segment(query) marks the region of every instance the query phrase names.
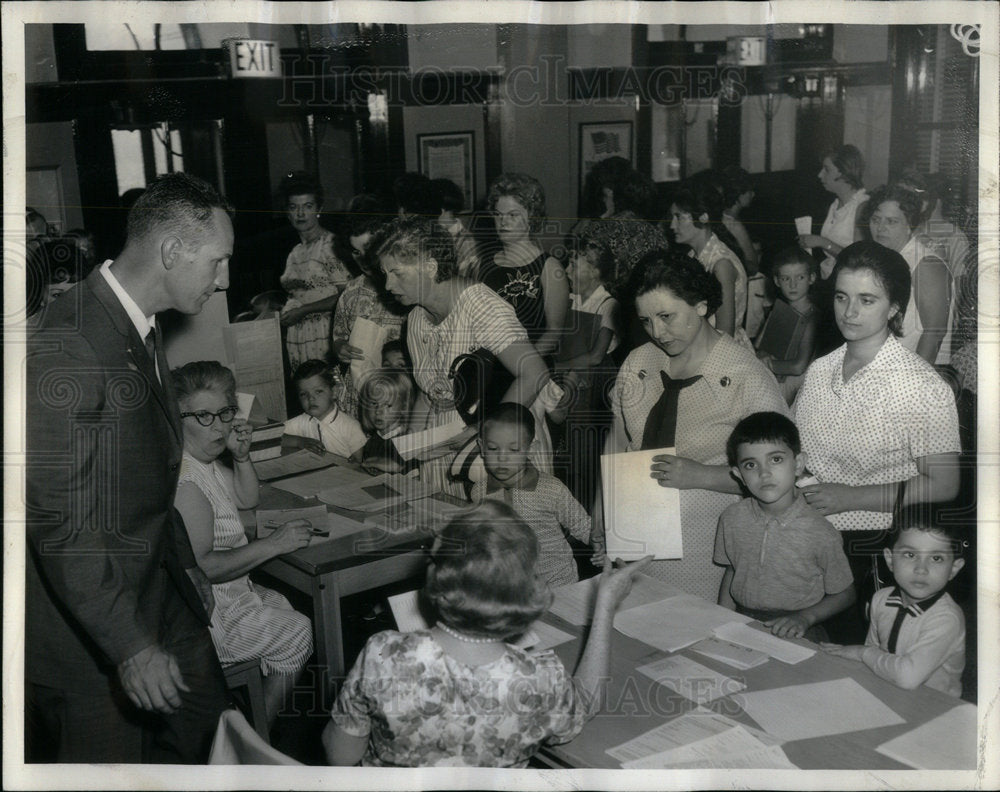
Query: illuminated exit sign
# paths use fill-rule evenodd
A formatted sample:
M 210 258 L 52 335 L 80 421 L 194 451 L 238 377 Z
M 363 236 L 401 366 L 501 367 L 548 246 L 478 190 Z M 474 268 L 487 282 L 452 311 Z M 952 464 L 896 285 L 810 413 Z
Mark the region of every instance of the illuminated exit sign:
M 276 41 L 244 39 L 228 39 L 223 42 L 229 51 L 231 76 L 235 78 L 260 78 L 281 77 L 280 49 Z

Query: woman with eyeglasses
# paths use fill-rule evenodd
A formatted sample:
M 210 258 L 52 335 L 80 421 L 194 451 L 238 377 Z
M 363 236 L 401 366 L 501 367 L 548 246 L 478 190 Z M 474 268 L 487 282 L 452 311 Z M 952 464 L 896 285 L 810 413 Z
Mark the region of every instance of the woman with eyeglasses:
M 281 323 L 284 328 L 290 367 L 293 371 L 307 359 L 331 360 L 330 327 L 332 313 L 341 291 L 352 275 L 337 256 L 334 249 L 334 235 L 319 223 L 324 197 L 322 187 L 317 179 L 302 170 L 287 173 L 281 184 L 280 192 L 289 221 L 298 233 L 301 241 L 288 255 L 280 283 L 289 296 L 281 312 Z
M 258 480 L 249 456 L 252 429 L 245 422 L 236 420 L 235 380 L 230 370 L 215 361 L 198 361 L 173 370 L 171 375 L 181 412 L 184 446 L 179 482 L 174 505 L 183 520 L 197 563 L 212 583 L 211 635 L 222 666 L 259 658 L 269 725 L 274 721 L 312 651 L 312 628 L 309 618 L 293 609 L 285 596 L 251 582 L 247 574 L 267 560 L 306 546 L 314 533 L 307 520 L 289 520 L 264 538 L 248 541 L 237 511 L 258 505 Z

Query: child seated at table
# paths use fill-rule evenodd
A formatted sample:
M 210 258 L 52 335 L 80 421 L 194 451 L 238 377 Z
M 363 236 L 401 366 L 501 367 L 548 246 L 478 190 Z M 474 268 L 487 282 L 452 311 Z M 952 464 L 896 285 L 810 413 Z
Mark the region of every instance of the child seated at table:
M 403 460 L 391 439 L 406 433 L 411 408 L 414 400 L 415 386 L 411 377 L 406 371 L 395 368 L 383 368 L 372 371 L 363 379 L 359 395 L 359 415 L 362 429 L 369 435 L 365 445 L 351 456 L 353 460 L 372 470 L 387 472 L 407 472 L 419 466 L 416 460 Z
M 905 508 L 895 516 L 888 544 L 882 553 L 897 585 L 880 588 L 870 602 L 870 625 L 865 644 L 845 646 L 823 643 L 822 648 L 832 654 L 863 662 L 878 676 L 906 689 L 914 689 L 923 684 L 956 697 L 962 693 L 961 678 L 965 663 L 965 621 L 963 612 L 946 591 L 947 585 L 964 566 L 962 530 L 955 521 L 940 520 L 939 510 L 930 504 L 915 504 Z
M 804 373 L 813 359 L 816 348 L 816 331 L 819 320 L 819 313 L 813 303 L 811 289 L 817 278 L 816 273 L 817 265 L 812 256 L 796 245 L 777 252 L 773 264 L 773 280 L 783 300 L 800 316 L 798 341 L 794 349 L 790 349 L 782 360 L 763 350 L 758 350 L 757 355 L 775 375 L 782 389 L 783 396 L 791 405 L 804 378 Z M 758 343 L 764 334 L 757 338 Z
M 338 373 L 332 366 L 322 360 L 314 359 L 303 362 L 295 371 L 292 378 L 304 414 L 286 420 L 282 442 L 282 448 L 308 448 L 319 453 L 326 451 L 348 458 L 363 447 L 367 439 L 358 421 L 341 411 L 336 400 L 343 386 Z
M 473 485 L 470 498 L 475 504 L 487 500 L 500 500 L 510 506 L 534 531 L 540 545 L 539 575 L 553 587 L 578 582 L 579 576 L 572 550 L 565 536 L 566 532 L 584 544 L 591 544 L 591 518 L 565 485 L 553 476 L 539 471 L 528 459 L 528 451 L 535 434 L 534 417 L 529 409 L 514 402 L 503 402 L 486 415 L 480 430 L 479 446 L 487 476 Z
M 322 737 L 327 759 L 332 765 L 397 766 L 463 766 L 522 767 L 543 744 L 569 742 L 597 711 L 601 685 L 609 673 L 610 635 L 614 613 L 636 576 L 651 560 L 651 556 L 630 566 L 605 564 L 596 593 L 593 622 L 575 674 L 571 678 L 552 649 L 531 655 L 507 642 L 521 634 L 550 607 L 553 593 L 537 573 L 539 545 L 531 529 L 502 503 L 485 503 L 456 517 L 441 531 L 431 550 L 423 596 L 436 614 L 436 626 L 407 634 L 388 630 L 370 638 L 347 676 Z
M 738 422 L 727 442 L 727 456 L 733 475 L 741 481 L 751 496 L 727 508 L 719 517 L 713 561 L 726 567 L 717 603 L 759 620 L 779 637 L 805 637 L 813 641 L 828 640 L 822 622 L 855 602 L 852 574 L 837 529 L 807 503 L 794 484 L 806 465 L 798 431 L 792 420 L 775 412 L 757 412 Z

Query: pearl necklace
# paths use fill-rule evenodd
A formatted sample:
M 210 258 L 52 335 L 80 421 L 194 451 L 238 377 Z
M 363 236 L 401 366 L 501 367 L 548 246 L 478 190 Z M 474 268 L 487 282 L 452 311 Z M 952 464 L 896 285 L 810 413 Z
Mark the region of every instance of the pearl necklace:
M 456 631 L 441 621 L 438 621 L 436 626 L 448 635 L 461 642 L 473 644 L 487 644 L 499 642 L 498 639 L 488 638 L 475 638 Z

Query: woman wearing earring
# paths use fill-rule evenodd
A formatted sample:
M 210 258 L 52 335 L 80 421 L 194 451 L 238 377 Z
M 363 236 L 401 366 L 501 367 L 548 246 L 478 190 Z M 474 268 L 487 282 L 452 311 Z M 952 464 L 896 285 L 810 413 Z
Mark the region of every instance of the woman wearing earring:
M 303 362 L 310 359 L 331 360 L 330 329 L 331 315 L 341 290 L 351 276 L 347 269 L 334 252 L 334 235 L 319 224 L 324 192 L 317 179 L 301 170 L 287 173 L 280 188 L 289 221 L 299 234 L 301 242 L 288 255 L 285 270 L 280 279 L 281 286 L 290 296 L 281 312 L 281 324 L 286 330 L 286 343 L 290 366 L 293 371 Z

